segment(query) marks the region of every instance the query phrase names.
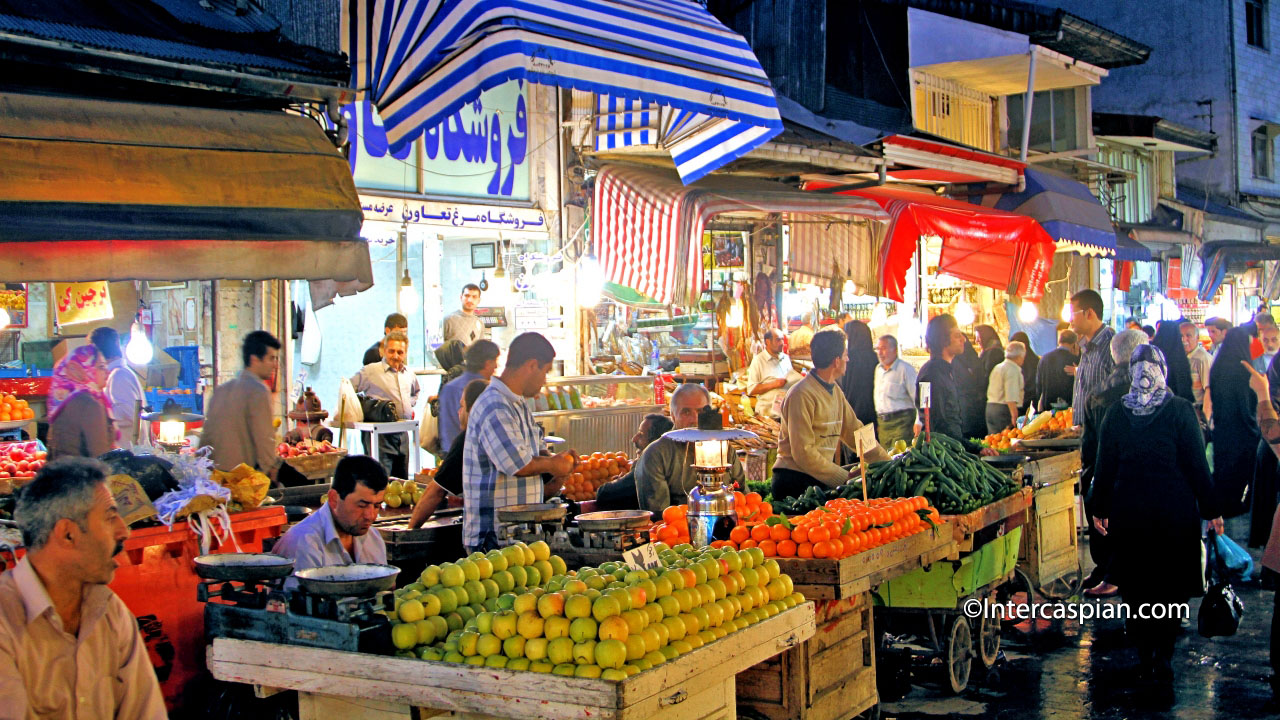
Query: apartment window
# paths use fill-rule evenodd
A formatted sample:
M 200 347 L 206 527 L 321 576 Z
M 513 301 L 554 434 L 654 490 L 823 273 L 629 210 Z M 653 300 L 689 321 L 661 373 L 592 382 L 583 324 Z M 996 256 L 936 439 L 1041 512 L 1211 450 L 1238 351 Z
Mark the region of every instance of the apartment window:
M 1031 123 L 1028 146 L 1030 150 L 1047 153 L 1078 149 L 1080 145 L 1077 94 L 1076 87 L 1049 91 L 1039 91 L 1034 94 Z M 1007 96 L 1006 103 L 1008 122 L 1008 146 L 1016 150 L 1021 148 L 1024 112 L 1025 93 Z
M 1267 10 L 1267 0 L 1245 0 L 1245 16 L 1247 41 L 1250 46 L 1261 48 L 1266 48 Z
M 993 98 L 954 82 L 916 71 L 913 75 L 915 89 L 914 104 L 914 127 L 924 131 L 975 148 L 991 152 L 997 151 L 993 121 Z
M 1263 126 L 1256 129 L 1252 134 L 1252 148 L 1253 170 L 1254 177 L 1266 179 L 1274 178 L 1273 157 L 1273 140 L 1267 127 Z
M 1121 222 L 1140 223 L 1148 221 L 1154 212 L 1159 179 L 1155 154 L 1149 151 L 1123 145 L 1113 146 L 1098 142 L 1097 162 L 1124 171 L 1113 175 L 1124 180 L 1114 179 L 1110 182 L 1104 182 L 1098 188 L 1114 219 Z

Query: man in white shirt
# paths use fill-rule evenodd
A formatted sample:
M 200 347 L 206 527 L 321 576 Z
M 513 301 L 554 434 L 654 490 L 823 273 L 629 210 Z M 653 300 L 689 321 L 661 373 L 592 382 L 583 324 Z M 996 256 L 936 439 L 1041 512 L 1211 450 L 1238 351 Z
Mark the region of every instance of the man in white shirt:
M 1182 322 L 1180 327 L 1183 343 L 1191 368 L 1192 387 L 1196 408 L 1202 411 L 1205 389 L 1209 380 L 1209 374 L 1213 358 L 1200 342 L 1199 337 L 1199 328 L 1193 322 Z
M 1018 414 L 1018 409 L 1023 397 L 1024 385 L 1021 368 L 1026 356 L 1026 346 L 1018 341 L 1012 341 L 1005 347 L 1005 359 L 993 369 L 988 382 L 986 414 L 987 431 L 993 435 L 1016 425 Z
M 139 409 L 145 402 L 143 388 L 139 379 L 123 358 L 118 333 L 112 328 L 103 326 L 93 330 L 89 337 L 90 341 L 107 362 L 108 378 L 106 392 L 111 402 L 111 417 L 119 439 L 112 437 L 113 445 L 128 448 L 138 440 L 139 418 Z
M 785 391 L 801 378 L 793 369 L 790 359 L 782 350 L 784 339 L 780 329 L 770 328 L 764 335 L 765 348 L 754 357 L 748 369 L 747 390 L 748 395 L 756 396 L 755 412 L 761 416 L 778 418 L 777 405 Z
M 1253 360 L 1254 368 L 1261 373 L 1266 373 L 1272 360 L 1280 349 L 1280 329 L 1273 325 L 1258 323 L 1260 340 L 1264 350 L 1263 354 Z
M 912 441 L 916 416 L 915 403 L 917 372 L 911 365 L 900 358 L 898 352 L 898 342 L 892 334 L 879 337 L 876 350 L 879 361 L 875 371 L 874 390 L 874 401 L 877 414 L 877 429 L 879 445 L 890 449 L 897 440 Z
M 354 390 L 370 397 L 394 402 L 399 420 L 408 420 L 413 418 L 420 390 L 416 376 L 406 368 L 408 338 L 404 333 L 394 331 L 385 337 L 383 344 L 383 359 L 377 363 L 364 366 L 351 380 Z M 407 433 L 379 435 L 379 459 L 391 477 L 405 479 L 409 477 L 408 462 L 409 443 Z

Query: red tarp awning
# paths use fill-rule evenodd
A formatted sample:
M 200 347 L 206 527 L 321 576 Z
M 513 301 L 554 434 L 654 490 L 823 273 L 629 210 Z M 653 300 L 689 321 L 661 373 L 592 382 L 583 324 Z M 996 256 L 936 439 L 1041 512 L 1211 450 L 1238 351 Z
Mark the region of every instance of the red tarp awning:
M 874 199 L 891 216 L 890 225 L 881 246 L 879 278 L 882 295 L 899 302 L 904 300 L 905 279 L 921 236 L 938 236 L 942 241 L 940 272 L 977 284 L 1002 290 L 1027 299 L 1038 300 L 1042 295 L 1052 265 L 1055 243 L 1048 233 L 1032 218 L 920 192 L 891 187 L 871 187 L 839 193 Z M 820 189 L 831 184 L 808 183 L 806 189 Z

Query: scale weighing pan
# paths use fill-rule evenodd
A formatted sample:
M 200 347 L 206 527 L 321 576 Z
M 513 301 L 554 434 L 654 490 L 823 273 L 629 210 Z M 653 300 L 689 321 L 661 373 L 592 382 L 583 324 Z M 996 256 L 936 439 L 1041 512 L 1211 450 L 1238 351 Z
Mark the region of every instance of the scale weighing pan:
M 289 576 L 293 572 L 294 563 L 292 559 L 268 553 L 224 553 L 198 556 L 194 560 L 196 574 L 203 579 L 246 582 L 281 578 Z
M 347 597 L 371 595 L 380 591 L 392 589 L 400 569 L 394 566 L 377 564 L 354 564 L 342 566 L 326 566 L 304 569 L 294 574 L 302 588 L 309 593 L 323 595 Z
M 497 509 L 497 517 L 499 521 L 507 523 L 518 523 L 547 522 L 561 519 L 567 514 L 567 505 L 556 503 L 540 503 L 508 506 Z
M 619 510 L 615 511 L 601 511 L 581 514 L 576 517 L 576 521 L 581 530 L 594 531 L 624 530 L 649 526 L 652 522 L 650 512 L 643 510 Z

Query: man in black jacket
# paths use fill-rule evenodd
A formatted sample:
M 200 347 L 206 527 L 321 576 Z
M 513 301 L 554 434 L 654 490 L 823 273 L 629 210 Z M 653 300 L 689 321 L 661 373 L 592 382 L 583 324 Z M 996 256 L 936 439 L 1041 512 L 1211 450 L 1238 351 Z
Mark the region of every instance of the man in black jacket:
M 1123 396 L 1129 392 L 1132 384 L 1129 374 L 1130 359 L 1135 348 L 1150 341 L 1142 330 L 1129 329 L 1116 334 L 1110 342 L 1110 351 L 1115 367 L 1102 386 L 1090 396 L 1086 404 L 1086 412 L 1082 422 L 1084 430 L 1081 449 L 1081 497 L 1084 498 L 1090 551 L 1095 567 L 1084 583 L 1085 594 L 1094 597 L 1114 596 L 1119 589 L 1105 580 L 1110 561 L 1109 539 L 1096 528 L 1093 522 L 1092 484 L 1097 456 L 1100 428 L 1108 410 L 1120 402 Z
M 1065 330 L 1060 334 L 1058 347 L 1044 355 L 1040 360 L 1036 375 L 1036 386 L 1039 390 L 1036 402 L 1036 411 L 1050 410 L 1053 403 L 1060 402 L 1070 405 L 1073 397 L 1074 377 L 1068 374 L 1065 369 L 1069 366 L 1073 367 L 1078 364 L 1080 355 L 1076 346 L 1077 335 L 1071 330 Z

